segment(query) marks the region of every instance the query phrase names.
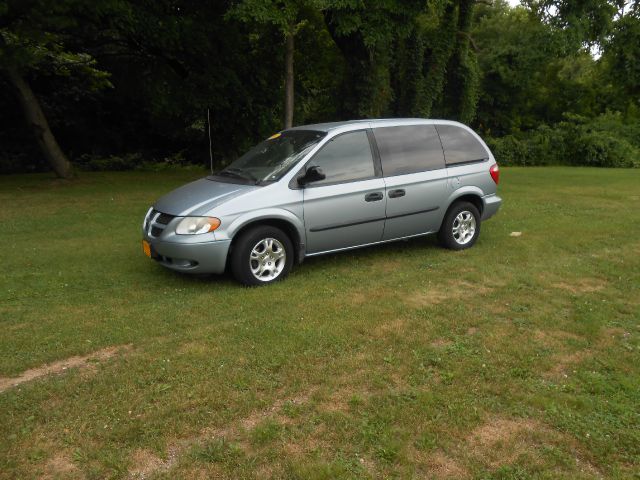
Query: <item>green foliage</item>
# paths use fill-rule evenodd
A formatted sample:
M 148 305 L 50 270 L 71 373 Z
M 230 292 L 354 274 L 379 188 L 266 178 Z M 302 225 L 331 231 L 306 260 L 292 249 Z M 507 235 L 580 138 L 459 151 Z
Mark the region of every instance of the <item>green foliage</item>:
M 536 129 L 520 134 L 487 139 L 498 162 L 505 165 L 584 165 L 598 167 L 640 167 L 640 122 L 626 120 L 619 114 L 608 113 L 593 119 L 573 116 L 552 126 L 542 125 Z
M 258 141 L 282 128 L 284 89 L 284 37 L 295 34 L 295 118 L 297 124 L 374 117 L 437 117 L 455 119 L 471 124 L 491 140 L 510 162 L 627 165 L 636 143 L 619 126 L 588 130 L 585 124 L 597 121 L 607 110 L 620 111 L 631 125 L 640 117 L 640 15 L 637 2 L 623 8 L 612 0 L 530 0 L 525 7 L 512 8 L 503 0 L 490 5 L 469 0 L 385 0 L 380 2 L 347 0 L 224 0 L 213 2 L 159 0 L 155 1 L 1 0 L 0 13 L 0 172 L 37 171 L 47 167 L 21 119 L 22 112 L 1 72 L 17 68 L 32 87 L 63 150 L 82 169 L 130 169 L 156 162 L 165 169 L 167 158 L 181 158 L 177 163 L 208 165 L 207 108 L 210 112 L 214 163 L 222 166 Z M 570 150 L 565 140 L 580 138 Z M 595 58 L 590 47 L 596 47 L 603 56 Z
M 99 68 L 95 59 L 83 48 L 78 49 L 74 48 L 71 32 L 78 26 L 81 17 L 87 15 L 97 22 L 105 15 L 114 14 L 118 1 L 114 0 L 105 2 L 102 7 L 93 9 L 80 0 L 67 0 L 63 2 L 52 0 L 41 0 L 21 1 L 6 1 L 0 11 L 0 70 L 10 68 L 23 72 L 34 71 L 66 77 L 87 77 L 89 81 L 87 85 L 89 92 L 112 86 L 109 80 L 109 73 Z
M 618 107 L 623 109 L 628 108 L 632 105 L 636 108 L 640 107 L 640 11 L 635 15 L 627 15 L 616 22 L 612 34 L 605 44 L 602 59 L 607 76 L 611 83 L 611 92 L 607 97 L 612 102 L 616 103 Z

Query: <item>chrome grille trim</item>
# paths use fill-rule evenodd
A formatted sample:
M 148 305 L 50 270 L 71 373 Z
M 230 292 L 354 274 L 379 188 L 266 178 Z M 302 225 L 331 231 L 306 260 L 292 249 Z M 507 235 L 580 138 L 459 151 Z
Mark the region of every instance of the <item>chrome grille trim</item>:
M 147 217 L 145 224 L 145 232 L 151 237 L 155 238 L 160 236 L 168 224 L 176 217 L 156 210 L 152 208 Z

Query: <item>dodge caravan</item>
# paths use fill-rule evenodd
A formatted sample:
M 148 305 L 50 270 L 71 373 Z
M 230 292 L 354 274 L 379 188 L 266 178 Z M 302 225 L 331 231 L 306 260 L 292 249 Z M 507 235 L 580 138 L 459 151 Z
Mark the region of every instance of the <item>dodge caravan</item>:
M 417 119 L 389 119 L 353 121 L 300 126 L 276 134 L 259 144 L 219 172 L 183 186 L 162 197 L 148 210 L 143 223 L 143 251 L 166 268 L 189 273 L 222 273 L 228 265 L 237 280 L 247 285 L 267 284 L 284 278 L 295 264 L 307 257 L 436 233 L 442 246 L 457 251 L 471 247 L 479 237 L 481 223 L 495 214 L 502 203 L 496 192 L 500 171 L 491 151 L 479 136 L 467 126 L 453 121 Z

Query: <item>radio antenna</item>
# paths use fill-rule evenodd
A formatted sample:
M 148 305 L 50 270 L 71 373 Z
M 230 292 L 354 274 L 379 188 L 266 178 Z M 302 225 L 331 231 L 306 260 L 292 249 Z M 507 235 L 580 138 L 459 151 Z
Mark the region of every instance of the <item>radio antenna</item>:
M 207 108 L 207 115 L 208 133 L 209 145 L 210 167 L 211 175 L 213 175 L 213 165 L 212 144 L 211 134 L 210 115 L 210 110 L 211 109 Z

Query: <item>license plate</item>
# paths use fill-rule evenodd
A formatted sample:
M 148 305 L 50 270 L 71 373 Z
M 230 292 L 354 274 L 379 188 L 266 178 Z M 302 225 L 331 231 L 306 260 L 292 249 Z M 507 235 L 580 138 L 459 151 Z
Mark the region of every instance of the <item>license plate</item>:
M 143 250 L 144 254 L 149 257 L 151 257 L 151 248 L 149 243 L 145 240 L 142 241 Z

